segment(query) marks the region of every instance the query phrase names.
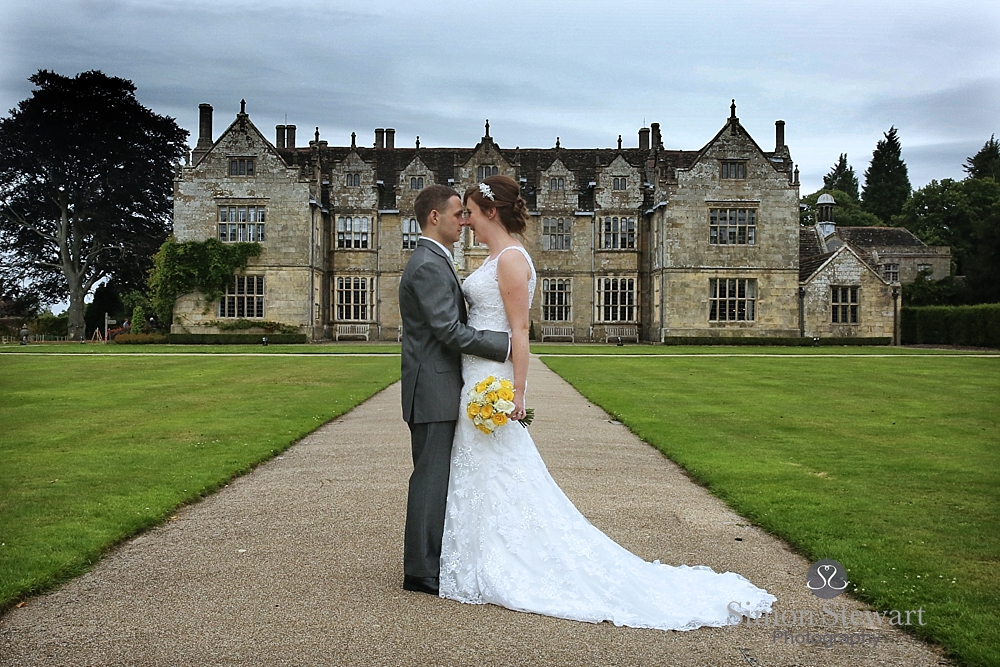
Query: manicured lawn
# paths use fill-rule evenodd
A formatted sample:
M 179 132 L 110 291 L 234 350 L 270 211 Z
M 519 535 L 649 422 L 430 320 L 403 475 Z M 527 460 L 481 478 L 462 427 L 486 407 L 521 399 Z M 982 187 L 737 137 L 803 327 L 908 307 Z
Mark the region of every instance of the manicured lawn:
M 0 345 L 0 354 L 95 354 L 99 355 L 142 354 L 291 354 L 400 354 L 400 344 L 393 342 L 367 343 L 361 341 L 353 342 L 283 345 L 167 345 L 163 344 L 145 345 L 89 344 L 67 343 L 41 343 L 24 346 L 17 344 Z
M 961 355 L 975 354 L 998 355 L 1000 350 L 960 350 L 881 346 L 764 346 L 748 345 L 744 346 L 730 345 L 698 346 L 635 344 L 621 346 L 596 343 L 561 344 L 557 343 L 532 343 L 531 348 L 532 353 L 543 355 L 651 355 L 655 356 L 698 355 L 797 355 L 924 355 L 928 354 Z
M 835 558 L 849 567 L 854 595 L 880 610 L 924 608 L 926 626 L 906 627 L 920 636 L 941 644 L 968 665 L 1000 665 L 1000 435 L 1000 358 L 873 358 L 867 355 L 851 358 L 700 357 L 662 358 L 575 358 L 543 357 L 544 362 L 594 402 L 629 426 L 639 437 L 657 447 L 744 516 L 785 539 L 809 559 Z
M 163 355 L 136 357 L 61 356 L 0 354 L 0 608 L 85 570 L 106 550 L 129 535 L 161 522 L 180 504 L 194 501 L 276 454 L 323 423 L 342 414 L 399 378 L 399 357 L 199 357 Z

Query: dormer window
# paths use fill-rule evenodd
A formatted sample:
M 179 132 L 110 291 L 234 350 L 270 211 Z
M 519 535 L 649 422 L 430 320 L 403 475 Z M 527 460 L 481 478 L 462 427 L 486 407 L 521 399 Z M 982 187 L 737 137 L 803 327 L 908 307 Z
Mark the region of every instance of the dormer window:
M 345 180 L 345 186 L 350 187 L 360 187 L 361 183 L 361 177 L 360 173 L 347 173 Z
M 627 190 L 627 177 L 614 177 L 612 180 L 613 190 Z
M 424 177 L 410 177 L 410 190 L 422 190 L 424 187 Z
M 498 167 L 494 165 L 480 165 L 477 170 L 477 179 L 481 182 L 487 177 L 498 174 Z
M 722 161 L 720 167 L 720 177 L 723 179 L 746 179 L 746 161 Z
M 550 181 L 549 187 L 551 191 L 561 191 L 565 189 L 565 184 L 563 178 L 551 178 Z
M 231 158 L 229 174 L 232 176 L 254 176 L 254 158 Z

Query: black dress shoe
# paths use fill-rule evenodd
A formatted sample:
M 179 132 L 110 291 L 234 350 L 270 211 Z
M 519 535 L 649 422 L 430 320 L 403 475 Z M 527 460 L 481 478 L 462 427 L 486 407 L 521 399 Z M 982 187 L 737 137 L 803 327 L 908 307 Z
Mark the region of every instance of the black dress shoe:
M 421 592 L 437 596 L 439 593 L 439 577 L 417 577 L 409 575 L 404 575 L 403 589 L 408 591 Z

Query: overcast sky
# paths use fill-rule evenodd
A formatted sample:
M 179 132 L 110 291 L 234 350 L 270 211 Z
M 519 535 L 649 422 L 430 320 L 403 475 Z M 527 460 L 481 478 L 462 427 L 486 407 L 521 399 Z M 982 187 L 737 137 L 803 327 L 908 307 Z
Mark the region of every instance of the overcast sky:
M 992 0 L 822 2 L 749 0 L 554 2 L 470 0 L 240 2 L 235 0 L 0 0 L 0 107 L 6 111 L 31 94 L 27 77 L 43 67 L 68 76 L 93 68 L 134 81 L 140 101 L 157 112 L 175 117 L 197 139 L 197 105 L 206 101 L 215 107 L 215 137 L 235 116 L 244 97 L 252 120 L 272 140 L 276 123 L 296 124 L 300 146 L 311 138 L 315 125 L 330 145 L 346 145 L 357 131 L 359 144 L 371 145 L 375 127 L 395 127 L 397 146 L 410 146 L 417 134 L 424 146 L 473 146 L 481 137 L 486 117 L 500 147 L 550 147 L 559 136 L 564 147 L 613 147 L 620 133 L 626 146 L 637 146 L 637 128 L 659 121 L 667 148 L 697 150 L 725 123 L 731 98 L 736 98 L 739 118 L 766 151 L 774 148 L 774 120 L 786 120 L 786 142 L 801 170 L 802 194 L 815 191 L 841 152 L 846 152 L 861 181 L 876 142 L 891 125 L 898 127 L 912 184 L 918 188 L 933 179 L 962 178 L 962 163 L 1000 129 L 1000 2 Z

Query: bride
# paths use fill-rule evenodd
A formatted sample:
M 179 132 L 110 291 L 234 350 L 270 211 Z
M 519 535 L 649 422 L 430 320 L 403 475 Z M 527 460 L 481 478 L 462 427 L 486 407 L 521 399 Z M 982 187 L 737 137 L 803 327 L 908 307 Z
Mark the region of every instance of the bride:
M 440 597 L 476 604 L 494 603 L 511 609 L 588 622 L 610 621 L 618 625 L 680 631 L 739 623 L 742 614 L 755 618 L 769 611 L 776 598 L 732 571 L 719 574 L 706 567 L 671 566 L 645 562 L 608 538 L 578 511 L 551 477 L 527 429 L 509 422 L 490 435 L 479 432 L 462 408 L 454 439 L 440 567 Z M 529 309 L 537 278 L 529 254 L 513 235 L 522 235 L 527 223 L 527 209 L 516 182 L 504 176 L 491 176 L 465 193 L 465 222 L 491 251 L 484 264 L 467 278 L 462 288 L 470 305 L 469 325 L 475 328 L 511 332 L 511 360 L 502 363 L 471 356 L 463 356 L 463 403 L 471 387 L 489 376 L 514 380 L 514 408 L 511 419 L 524 418 L 529 352 Z

